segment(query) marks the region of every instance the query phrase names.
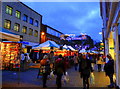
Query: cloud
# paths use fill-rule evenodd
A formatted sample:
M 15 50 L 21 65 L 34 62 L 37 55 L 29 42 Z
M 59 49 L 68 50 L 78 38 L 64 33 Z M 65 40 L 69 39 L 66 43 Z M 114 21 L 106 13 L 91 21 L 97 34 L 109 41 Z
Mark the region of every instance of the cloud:
M 102 27 L 102 21 L 100 15 L 99 7 L 99 3 L 95 2 L 71 2 L 73 3 L 69 2 L 58 2 L 60 3 L 52 2 L 41 2 L 37 3 L 33 2 L 32 3 L 28 2 L 24 3 L 26 4 L 35 10 L 43 16 L 43 23 L 48 25 L 66 34 L 69 33 L 76 34 L 80 34 L 81 32 L 85 32 L 94 38 L 96 34 L 100 32 Z M 99 35 L 95 38 L 101 39 Z

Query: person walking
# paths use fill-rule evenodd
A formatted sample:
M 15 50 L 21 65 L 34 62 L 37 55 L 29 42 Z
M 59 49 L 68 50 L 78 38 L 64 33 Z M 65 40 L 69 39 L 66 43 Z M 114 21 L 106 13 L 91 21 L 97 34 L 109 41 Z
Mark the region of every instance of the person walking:
M 74 62 L 75 71 L 77 71 L 78 63 L 78 57 L 75 53 L 73 58 Z
M 101 67 L 103 63 L 103 60 L 100 54 L 98 54 L 97 61 L 98 68 L 98 72 L 102 71 L 101 70 Z
M 91 64 L 91 61 L 88 59 L 87 59 L 86 55 L 83 55 L 81 61 L 79 63 L 79 70 L 81 78 L 83 78 L 83 89 L 89 89 L 89 80 L 88 80 L 90 76 L 90 73 L 93 72 Z
M 108 85 L 108 87 L 113 88 L 114 86 L 113 78 L 114 70 L 114 60 L 113 60 L 111 55 L 109 54 L 108 53 L 107 58 L 110 60 L 105 64 L 104 69 L 107 77 L 108 76 L 110 80 L 110 85 Z
M 66 71 L 65 67 L 64 63 L 65 65 L 64 60 L 62 56 L 63 55 L 58 55 L 60 56 L 56 59 L 55 64 L 55 74 L 57 75 L 56 80 L 57 89 L 60 89 L 62 86 L 61 81 L 63 73 L 65 76 L 65 69 Z
M 47 55 L 44 55 L 43 59 L 40 61 L 41 67 L 43 74 L 43 88 L 44 88 L 48 87 L 46 85 L 47 77 L 50 73 L 51 71 L 50 67 L 50 63 Z

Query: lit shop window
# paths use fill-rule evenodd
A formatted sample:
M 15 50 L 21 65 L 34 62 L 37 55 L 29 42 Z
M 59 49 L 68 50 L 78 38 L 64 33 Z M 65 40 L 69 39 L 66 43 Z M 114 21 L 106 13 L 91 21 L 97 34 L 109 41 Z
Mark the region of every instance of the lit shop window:
M 27 33 L 27 27 L 25 26 L 24 25 L 22 29 L 22 33 L 28 34 Z
M 19 32 L 20 28 L 20 24 L 16 23 L 15 22 L 14 29 L 14 30 Z
M 9 29 L 10 29 L 11 25 L 11 21 L 9 20 L 5 20 L 4 23 L 4 28 Z
M 36 37 L 38 37 L 38 32 L 39 31 L 35 30 L 34 35 Z
M 33 35 L 33 29 L 30 28 L 29 31 L 29 35 Z
M 38 21 L 36 19 L 35 24 L 35 26 L 39 27 L 38 26 Z
M 33 25 L 33 18 L 30 18 L 30 19 L 29 23 Z
M 21 12 L 17 11 L 16 12 L 15 16 L 16 16 L 19 20 L 21 16 Z
M 28 20 L 28 16 L 24 14 L 23 19 L 23 21 L 27 22 Z
M 12 7 L 8 6 L 6 6 L 6 13 L 10 15 L 12 15 L 12 9 L 13 11 Z

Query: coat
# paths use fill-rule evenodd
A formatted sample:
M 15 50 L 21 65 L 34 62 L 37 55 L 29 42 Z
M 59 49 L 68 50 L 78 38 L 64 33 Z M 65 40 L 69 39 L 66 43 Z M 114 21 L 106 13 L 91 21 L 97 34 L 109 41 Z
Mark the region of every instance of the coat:
M 91 61 L 88 59 L 81 59 L 81 61 L 79 63 L 79 72 L 81 72 L 81 79 L 83 76 L 87 76 L 89 78 L 90 77 L 90 73 L 93 72 L 92 66 L 91 65 Z
M 43 59 L 40 61 L 41 67 L 41 69 L 42 73 L 49 74 L 50 74 L 51 70 L 49 60 L 47 59 Z
M 58 58 L 57 60 L 56 58 L 55 65 L 55 74 L 60 74 L 61 76 L 64 72 L 65 75 L 65 65 L 63 64 L 65 64 L 63 59 L 62 58 Z
M 114 60 L 110 60 L 105 64 L 104 69 L 107 77 L 108 76 L 112 74 L 114 74 Z

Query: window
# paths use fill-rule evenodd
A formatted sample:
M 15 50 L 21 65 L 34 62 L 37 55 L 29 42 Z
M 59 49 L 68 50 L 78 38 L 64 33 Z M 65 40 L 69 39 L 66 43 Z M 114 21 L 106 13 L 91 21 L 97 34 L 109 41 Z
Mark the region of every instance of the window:
M 38 26 L 38 21 L 36 19 L 35 24 L 35 26 L 39 27 Z
M 23 19 L 23 21 L 27 22 L 28 20 L 28 16 L 24 14 Z
M 11 25 L 11 21 L 9 20 L 5 20 L 4 23 L 4 28 L 9 29 L 10 29 Z
M 29 35 L 33 35 L 33 29 L 30 28 L 29 31 Z
M 6 6 L 6 13 L 10 15 L 12 15 L 12 7 L 8 6 Z
M 19 32 L 20 28 L 20 24 L 16 23 L 15 22 L 14 29 L 14 30 Z
M 22 29 L 22 33 L 28 34 L 27 33 L 27 27 L 25 26 L 24 25 Z
M 21 16 L 21 12 L 17 11 L 16 12 L 15 16 L 16 16 L 19 20 Z
M 33 18 L 30 18 L 30 19 L 29 23 L 32 24 L 33 24 Z
M 36 29 L 34 35 L 36 37 L 38 37 L 38 31 Z

